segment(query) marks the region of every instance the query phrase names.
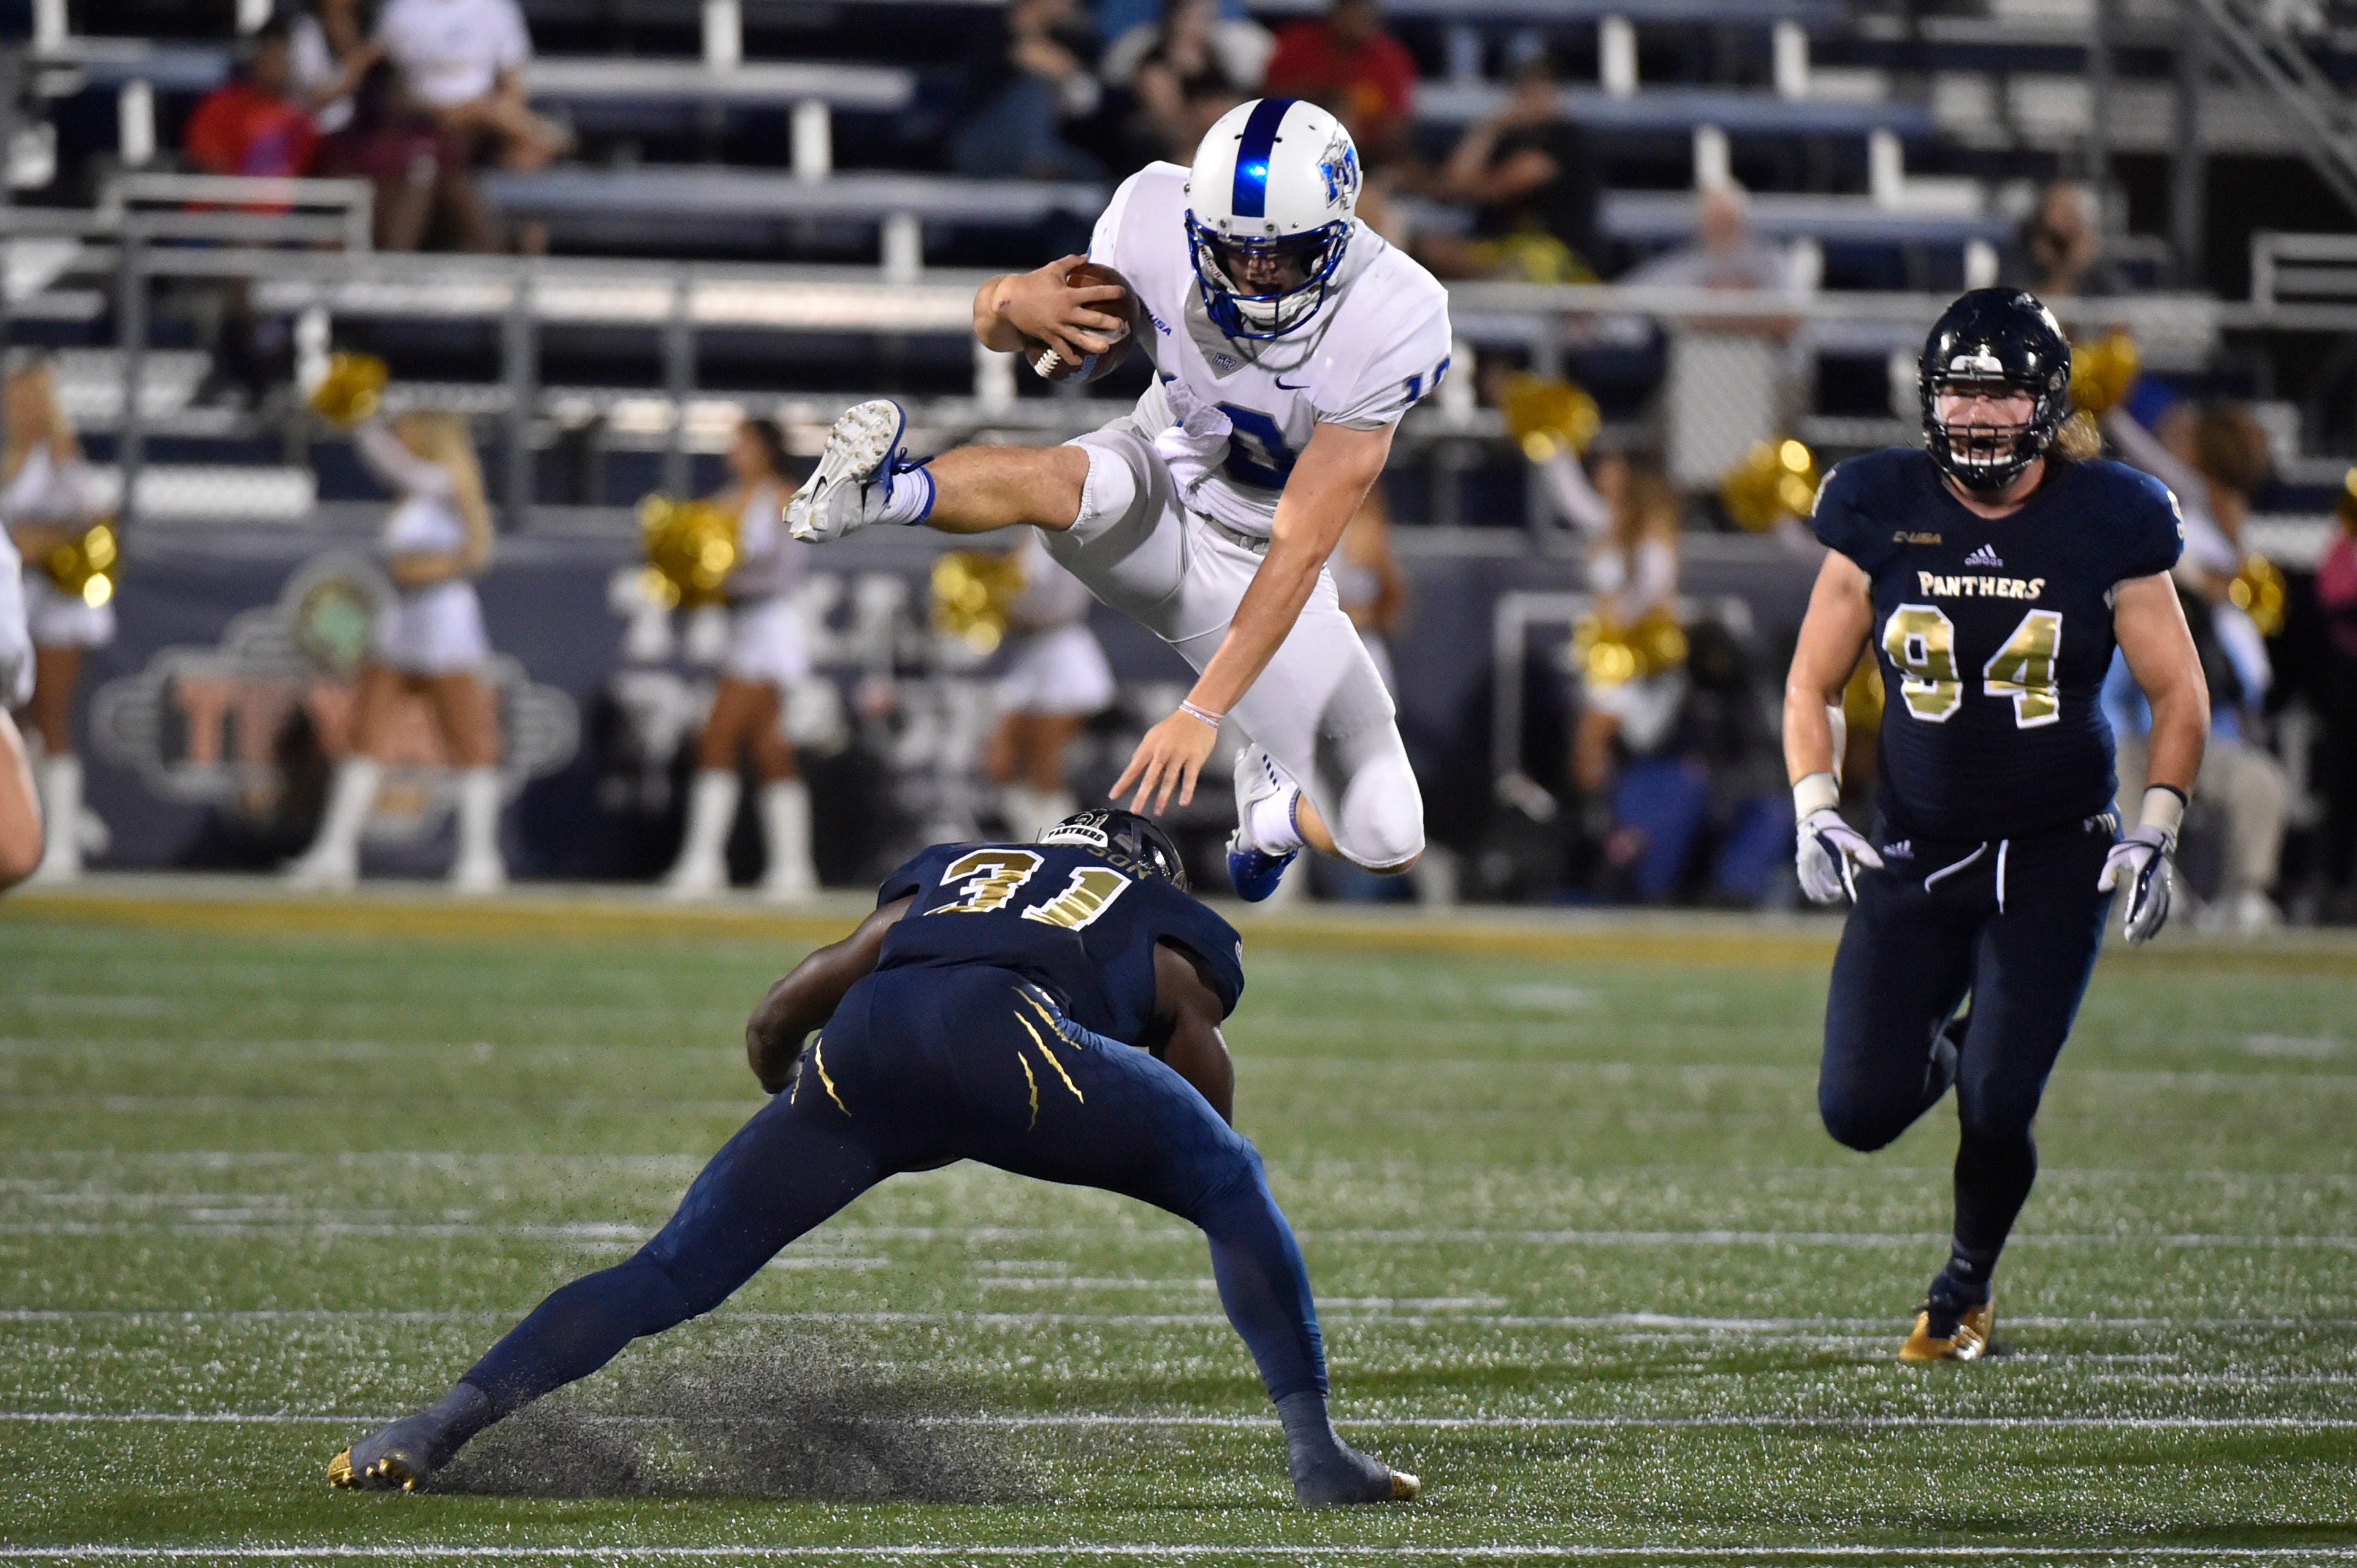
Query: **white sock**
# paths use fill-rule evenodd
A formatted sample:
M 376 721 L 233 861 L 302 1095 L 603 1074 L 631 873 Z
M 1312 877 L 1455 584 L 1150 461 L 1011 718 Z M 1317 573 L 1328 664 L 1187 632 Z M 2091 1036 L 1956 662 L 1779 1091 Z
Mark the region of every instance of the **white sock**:
M 772 890 L 799 891 L 816 887 L 816 878 L 811 857 L 811 803 L 807 785 L 796 778 L 770 782 L 761 789 L 759 804 L 769 859 L 763 885 Z
M 1261 800 L 1252 807 L 1249 835 L 1254 846 L 1272 856 L 1300 850 L 1305 844 L 1294 815 L 1301 793 L 1297 787 L 1289 786 L 1274 795 Z
M 498 843 L 498 828 L 500 811 L 500 778 L 497 768 L 475 768 L 463 770 L 459 777 L 458 809 L 458 849 L 457 865 L 500 864 L 501 857 Z
M 710 871 L 725 880 L 725 854 L 726 842 L 737 814 L 740 795 L 740 783 L 736 771 L 728 769 L 703 769 L 695 773 L 690 792 L 688 821 L 680 854 L 672 872 L 673 878 Z
M 927 468 L 915 468 L 905 471 L 894 478 L 890 493 L 878 518 L 879 523 L 907 525 L 921 522 L 932 510 L 935 496 L 934 481 Z
M 38 779 L 45 847 L 40 869 L 50 875 L 79 873 L 81 864 L 79 827 L 82 795 L 82 769 L 78 756 L 69 755 L 44 757 L 39 763 Z
M 337 768 L 319 830 L 307 858 L 344 860 L 357 857 L 359 842 L 378 791 L 382 775 L 381 766 L 371 758 L 356 757 L 347 759 Z

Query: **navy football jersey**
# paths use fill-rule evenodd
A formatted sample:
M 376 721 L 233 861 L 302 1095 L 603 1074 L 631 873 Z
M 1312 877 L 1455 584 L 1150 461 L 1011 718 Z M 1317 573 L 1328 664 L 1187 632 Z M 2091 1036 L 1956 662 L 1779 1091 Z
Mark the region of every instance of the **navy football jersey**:
M 877 970 L 982 964 L 1016 972 L 1059 996 L 1074 1023 L 1114 1039 L 1134 1043 L 1145 1031 L 1155 1007 L 1154 949 L 1167 939 L 1196 956 L 1226 1011 L 1232 1012 L 1243 987 L 1241 939 L 1232 927 L 1192 897 L 1161 878 L 1132 875 L 1082 845 L 946 845 L 929 848 L 893 874 L 879 888 L 878 906 L 913 894 L 917 903 L 886 934 Z
M 1997 521 L 1980 518 L 1953 497 L 1927 453 L 1898 447 L 1854 458 L 1838 466 L 1821 488 L 1812 525 L 1821 542 L 1854 561 L 1871 580 L 1872 639 L 1886 687 L 1877 805 L 1889 834 L 1967 842 L 2010 837 L 2075 824 L 2110 806 L 2115 787 L 2113 738 L 2097 698 L 2114 650 L 2112 592 L 2121 581 L 2170 571 L 2183 544 L 2176 500 L 2159 480 L 2114 461 L 2050 462 L 2043 484 L 2016 513 Z

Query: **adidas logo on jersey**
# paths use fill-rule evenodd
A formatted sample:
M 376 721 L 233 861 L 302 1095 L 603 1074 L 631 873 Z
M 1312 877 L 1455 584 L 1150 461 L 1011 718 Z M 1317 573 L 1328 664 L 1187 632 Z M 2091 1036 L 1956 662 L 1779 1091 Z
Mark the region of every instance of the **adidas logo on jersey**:
M 1965 557 L 1964 564 L 1969 567 L 2001 568 L 2004 564 L 1991 545 L 1985 543 Z

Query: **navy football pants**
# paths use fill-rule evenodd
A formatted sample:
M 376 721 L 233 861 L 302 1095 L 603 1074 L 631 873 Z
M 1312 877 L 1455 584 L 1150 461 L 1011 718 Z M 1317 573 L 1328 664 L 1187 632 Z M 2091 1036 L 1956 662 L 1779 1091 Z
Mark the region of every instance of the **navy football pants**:
M 708 1162 L 665 1227 L 629 1261 L 557 1289 L 463 1379 L 487 1392 L 499 1416 L 600 1368 L 630 1342 L 713 1310 L 785 1246 L 893 1174 L 971 1158 L 1024 1176 L 1121 1192 L 1185 1218 L 1206 1230 L 1222 1304 L 1254 1355 L 1273 1399 L 1326 1387 L 1321 1342 L 1305 1267 L 1289 1228 L 1268 1189 L 1258 1154 L 1177 1073 L 1142 1050 L 1091 1034 L 1060 1016 L 1045 993 L 999 969 L 964 967 L 884 971 L 857 983 L 798 1065 L 793 1079 Z
M 2037 1160 L 2031 1123 L 2091 975 L 2112 899 L 2095 886 L 2115 834 L 2108 814 L 2080 829 L 1976 845 L 1911 841 L 1900 855 L 1878 834 L 1887 868 L 1863 871 L 1833 968 L 1819 1086 L 1820 1112 L 1831 1135 L 1851 1148 L 1871 1152 L 1892 1142 L 1939 1100 L 1945 1085 L 1932 1079 L 1932 1053 L 1941 1031 L 1969 991 L 1973 1002 L 1956 1064 L 1954 1085 L 1962 1137 L 1955 1167 L 1957 1273 L 1975 1273 L 1983 1287 L 2034 1179 Z

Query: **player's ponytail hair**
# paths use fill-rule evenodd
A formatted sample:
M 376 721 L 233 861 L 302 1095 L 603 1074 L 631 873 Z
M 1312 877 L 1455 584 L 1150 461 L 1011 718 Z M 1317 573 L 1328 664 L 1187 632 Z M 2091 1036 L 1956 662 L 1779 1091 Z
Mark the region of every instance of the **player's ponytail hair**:
M 2077 463 L 2090 461 L 2099 456 L 2103 448 L 2103 436 L 2093 415 L 2083 410 L 2074 413 L 2064 420 L 2057 429 L 2044 454 L 2050 463 Z

